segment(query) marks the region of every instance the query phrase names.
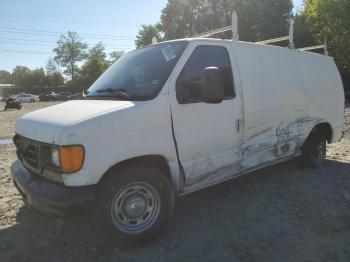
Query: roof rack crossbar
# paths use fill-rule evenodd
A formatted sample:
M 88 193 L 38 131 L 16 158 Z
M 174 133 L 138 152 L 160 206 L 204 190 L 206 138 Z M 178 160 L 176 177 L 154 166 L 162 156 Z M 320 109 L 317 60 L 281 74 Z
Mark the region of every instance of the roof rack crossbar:
M 300 51 L 311 51 L 320 49 L 324 49 L 324 53 L 327 57 L 329 55 L 328 48 L 328 41 L 326 36 L 324 39 L 324 44 L 307 47 L 297 49 Z
M 283 37 L 282 37 L 270 39 L 265 40 L 256 42 L 254 43 L 265 44 L 270 44 L 279 42 L 284 41 L 285 41 L 289 40 L 289 36 L 285 36 Z
M 323 45 L 318 45 L 307 47 L 297 49 L 300 51 L 308 51 L 320 49 L 324 49 L 325 47 L 325 45 L 321 44 Z
M 225 32 L 230 31 L 231 31 L 231 26 L 227 26 L 225 27 L 224 27 L 212 30 L 201 34 L 197 34 L 192 37 L 196 37 L 199 38 L 202 37 L 206 37 L 214 35 Z

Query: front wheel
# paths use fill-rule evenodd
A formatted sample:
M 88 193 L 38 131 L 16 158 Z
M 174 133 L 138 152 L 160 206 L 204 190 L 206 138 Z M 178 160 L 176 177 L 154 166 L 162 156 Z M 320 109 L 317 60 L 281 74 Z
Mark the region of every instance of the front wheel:
M 163 172 L 156 168 L 144 167 L 129 167 L 119 169 L 116 174 L 112 174 L 104 181 L 99 191 L 98 202 L 98 215 L 102 224 L 110 232 L 120 240 L 128 242 L 143 242 L 154 238 L 163 229 L 173 216 L 175 207 L 175 196 L 170 182 Z
M 326 157 L 326 137 L 319 133 L 312 133 L 307 139 L 302 148 L 302 154 L 301 158 L 302 162 L 305 166 L 312 167 L 319 167 L 323 164 Z

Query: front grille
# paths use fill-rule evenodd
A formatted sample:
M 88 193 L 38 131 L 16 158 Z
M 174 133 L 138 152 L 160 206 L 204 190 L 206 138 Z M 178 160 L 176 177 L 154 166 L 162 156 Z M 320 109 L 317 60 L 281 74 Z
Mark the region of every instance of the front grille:
M 30 144 L 24 155 L 24 161 L 33 168 L 38 169 L 36 170 L 40 169 L 39 154 L 39 146 L 31 144 Z
M 25 166 L 33 172 L 36 173 L 40 173 L 41 171 L 40 156 L 40 145 L 39 143 L 17 135 L 14 139 L 15 144 L 17 149 L 17 154 Z

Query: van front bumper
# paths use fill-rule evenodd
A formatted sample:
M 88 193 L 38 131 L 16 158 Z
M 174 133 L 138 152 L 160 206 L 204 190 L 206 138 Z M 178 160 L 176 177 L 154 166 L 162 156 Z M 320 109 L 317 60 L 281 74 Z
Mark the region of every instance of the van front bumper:
M 90 207 L 91 207 L 95 199 L 96 191 L 96 186 L 69 187 L 52 182 L 49 181 L 37 175 L 33 174 L 24 167 L 20 160 L 16 160 L 11 167 L 11 173 L 14 184 L 21 195 L 24 202 L 27 206 L 41 214 L 61 218 L 68 218 L 79 215 Z

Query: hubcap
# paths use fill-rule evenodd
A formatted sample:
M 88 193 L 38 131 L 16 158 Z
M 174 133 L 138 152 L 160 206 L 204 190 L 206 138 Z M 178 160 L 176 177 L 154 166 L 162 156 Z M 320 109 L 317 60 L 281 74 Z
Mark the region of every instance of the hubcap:
M 146 202 L 144 198 L 141 196 L 131 196 L 130 199 L 126 199 L 124 206 L 123 205 L 124 212 L 127 217 L 136 218 L 142 215 L 145 211 L 146 206 Z
M 126 186 L 117 193 L 112 201 L 111 210 L 112 223 L 121 231 L 128 234 L 139 234 L 150 228 L 158 218 L 160 210 L 160 199 L 158 193 L 153 186 L 146 183 L 136 182 Z

